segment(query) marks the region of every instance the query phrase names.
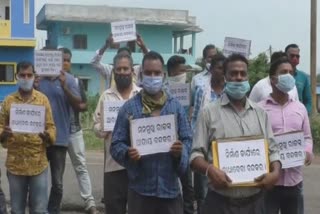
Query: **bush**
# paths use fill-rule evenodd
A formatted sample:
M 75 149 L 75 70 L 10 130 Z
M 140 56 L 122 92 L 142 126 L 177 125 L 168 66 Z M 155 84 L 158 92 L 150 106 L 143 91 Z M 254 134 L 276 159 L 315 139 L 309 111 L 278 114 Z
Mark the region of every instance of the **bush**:
M 81 113 L 80 119 L 84 130 L 88 129 L 92 129 L 93 125 L 93 115 L 97 105 L 99 98 L 99 94 L 94 95 L 96 96 L 88 96 L 87 98 L 87 102 L 88 110 L 85 112 Z
M 310 117 L 311 128 L 313 140 L 314 145 L 313 148 L 314 153 L 319 153 L 320 151 L 320 116 L 318 113 L 316 116 Z

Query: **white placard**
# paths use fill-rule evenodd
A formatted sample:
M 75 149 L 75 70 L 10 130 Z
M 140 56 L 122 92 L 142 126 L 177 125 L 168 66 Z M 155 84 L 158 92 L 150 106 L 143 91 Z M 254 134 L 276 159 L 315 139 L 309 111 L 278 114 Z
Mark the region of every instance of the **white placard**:
M 275 135 L 275 139 L 278 144 L 280 152 L 280 159 L 282 164 L 282 168 L 290 168 L 304 165 L 305 159 L 305 148 L 304 133 L 302 132 L 297 132 L 293 133 L 288 133 L 276 136 Z
M 251 40 L 239 39 L 240 38 L 225 37 L 224 45 L 223 54 L 227 57 L 232 54 L 240 54 L 246 57 L 247 58 L 249 58 L 251 46 Z
M 250 183 L 254 182 L 254 179 L 268 172 L 268 166 L 265 148 L 265 143 L 263 138 L 258 140 L 254 140 L 238 141 L 230 142 L 218 143 L 218 153 L 219 165 L 220 169 L 224 171 L 229 176 L 232 181 L 232 184 Z
M 152 117 L 137 119 L 131 121 L 131 138 L 132 146 L 138 150 L 140 155 L 146 155 L 158 153 L 162 153 L 169 152 L 172 145 L 177 139 L 176 133 L 175 116 L 173 115 L 165 115 L 167 116 Z
M 129 21 L 124 21 L 112 22 L 111 24 L 111 28 L 112 32 L 113 40 L 115 43 L 123 42 L 132 41 L 136 40 L 136 28 L 135 21 L 133 20 L 127 20 Z
M 190 106 L 190 101 L 191 103 L 190 96 L 190 84 L 169 84 L 169 86 L 170 94 L 178 100 L 182 106 Z
M 63 59 L 62 52 L 60 51 L 48 51 L 36 50 L 34 55 L 35 65 L 35 70 L 38 75 L 43 76 L 59 76 L 63 66 Z
M 109 101 L 107 100 L 103 102 L 103 130 L 106 131 L 113 131 L 120 108 L 122 107 L 125 102 L 126 101 Z
M 34 105 L 24 104 L 12 104 L 10 110 L 10 120 L 9 125 L 11 129 L 13 132 L 22 133 L 31 133 L 35 134 L 44 132 L 45 126 L 45 106 Z

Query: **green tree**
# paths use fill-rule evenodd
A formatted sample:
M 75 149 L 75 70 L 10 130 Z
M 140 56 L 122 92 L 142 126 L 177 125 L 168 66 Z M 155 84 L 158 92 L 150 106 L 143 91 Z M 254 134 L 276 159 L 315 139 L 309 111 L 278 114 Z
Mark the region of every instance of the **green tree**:
M 253 59 L 250 59 L 249 62 L 249 66 L 248 70 L 249 76 L 249 80 L 251 87 L 251 88 L 260 80 L 268 76 L 269 65 L 268 60 L 269 62 L 268 56 L 264 53 L 262 53 Z

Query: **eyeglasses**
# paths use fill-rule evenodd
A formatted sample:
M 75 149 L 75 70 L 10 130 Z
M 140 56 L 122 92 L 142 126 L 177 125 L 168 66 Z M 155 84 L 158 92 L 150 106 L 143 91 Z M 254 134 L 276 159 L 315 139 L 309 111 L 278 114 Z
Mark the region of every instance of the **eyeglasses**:
M 290 56 L 289 54 L 290 58 L 295 58 L 299 59 L 300 57 L 300 55 L 298 54 L 290 54 Z

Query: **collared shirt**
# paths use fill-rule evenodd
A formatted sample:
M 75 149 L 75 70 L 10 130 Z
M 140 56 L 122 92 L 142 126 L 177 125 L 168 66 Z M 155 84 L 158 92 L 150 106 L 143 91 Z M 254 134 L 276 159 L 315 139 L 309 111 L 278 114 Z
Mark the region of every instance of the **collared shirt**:
M 280 160 L 278 147 L 274 139 L 273 133 L 266 113 L 264 110 L 248 99 L 246 100 L 245 109 L 243 112 L 236 112 L 234 108 L 233 108 L 227 95 L 223 94 L 216 102 L 210 103 L 203 109 L 197 122 L 195 133 L 193 140 L 193 147 L 190 160 L 191 161 L 198 157 L 203 157 L 210 163 L 212 163 L 212 157 L 211 144 L 212 140 L 248 136 L 256 136 L 263 135 L 268 140 L 269 146 L 269 158 L 270 162 L 278 161 Z M 247 197 L 258 193 L 261 189 L 253 187 L 236 187 L 220 190 L 213 190 L 225 196 L 236 198 Z
M 152 196 L 160 198 L 176 198 L 180 193 L 179 181 L 178 177 L 184 174 L 188 166 L 188 160 L 190 152 L 192 140 L 192 136 L 191 129 L 186 116 L 184 109 L 178 101 L 168 94 L 167 100 L 164 106 L 161 110 L 160 115 L 170 115 L 174 114 L 176 118 L 177 135 L 179 140 L 184 144 L 180 160 L 176 159 L 169 153 L 164 153 L 142 156 L 140 160 L 137 163 L 128 158 L 128 150 L 131 144 L 130 135 L 130 120 L 148 117 L 150 116 L 142 113 L 143 106 L 141 92 L 134 97 L 126 102 L 119 112 L 112 138 L 112 142 L 110 151 L 112 156 L 116 161 L 127 169 L 129 180 L 129 188 L 142 195 L 148 196 Z
M 100 97 L 99 101 L 96 108 L 93 118 L 94 122 L 94 129 L 96 136 L 100 138 L 104 138 L 105 148 L 105 157 L 104 172 L 111 172 L 121 170 L 125 168 L 123 167 L 116 162 L 111 156 L 110 151 L 112 132 L 104 132 L 102 128 L 103 118 L 102 119 L 102 114 L 103 102 L 106 101 L 115 101 L 124 100 L 121 95 L 117 90 L 116 88 L 112 87 L 104 92 Z M 129 99 L 136 95 L 142 89 L 133 84 L 133 87 L 129 97 Z
M 309 114 L 311 113 L 312 107 L 311 108 L 312 104 L 311 89 L 309 78 L 308 75 L 304 72 L 297 69 L 296 70 L 294 76 L 294 77 L 296 81 L 296 85 L 298 92 L 300 102 L 302 102 L 305 106 Z
M 272 92 L 272 88 L 269 76 L 266 77 L 260 80 L 255 84 L 250 93 L 249 99 L 252 101 L 257 103 L 267 98 Z M 296 86 L 294 86 L 294 88 L 290 91 L 288 93 L 290 97 L 291 98 L 298 101 L 299 99 L 298 92 Z
M 191 105 L 194 106 L 195 95 L 196 91 L 198 88 L 202 88 L 207 89 L 205 88 L 210 87 L 211 74 L 208 70 L 207 68 L 201 72 L 193 77 L 191 83 L 191 89 L 192 101 Z
M 191 123 L 192 128 L 194 131 L 196 123 L 200 110 L 207 105 L 207 104 L 216 100 L 221 96 L 221 94 L 217 94 L 211 87 L 206 89 L 200 88 L 198 88 L 195 94 L 194 107 L 192 114 Z
M 15 175 L 32 176 L 40 174 L 48 167 L 48 163 L 46 154 L 47 142 L 43 142 L 43 140 L 36 134 L 13 133 L 13 137 L 8 138 L 5 142 L 1 142 L 3 146 L 7 148 L 7 157 L 6 164 L 7 170 L 11 173 Z M 10 110 L 12 104 L 26 104 L 44 106 L 45 108 L 45 130 L 48 132 L 51 142 L 55 142 L 56 134 L 56 129 L 53 120 L 51 108 L 49 101 L 45 95 L 33 89 L 31 98 L 26 103 L 22 98 L 19 92 L 16 92 L 7 96 L 2 105 L 2 108 L 0 114 L 0 133 L 2 133 L 5 126 L 9 126 Z
M 111 87 L 116 87 L 116 85 L 114 79 L 114 75 L 112 75 L 113 65 L 100 63 L 103 56 L 99 54 L 99 50 L 97 50 L 95 55 L 91 61 L 91 64 L 96 71 L 106 80 L 106 86 L 105 84 L 106 89 L 109 89 Z M 141 81 L 141 73 L 142 69 L 141 65 L 135 65 L 134 67 L 133 65 L 134 73 L 134 83 L 138 83 L 136 84 L 139 85 Z
M 298 101 L 294 101 L 291 99 L 284 105 L 282 106 L 275 101 L 270 95 L 263 101 L 258 104 L 267 112 L 267 113 L 272 126 L 273 132 L 275 135 L 290 132 L 299 131 L 303 131 L 306 145 L 306 152 L 312 154 L 312 148 L 313 146 L 309 120 L 308 115 L 306 109 L 304 105 Z M 295 168 L 282 169 L 280 178 L 277 183 L 277 185 L 286 186 L 294 186 L 301 182 L 303 179 L 302 167 L 293 167 Z

